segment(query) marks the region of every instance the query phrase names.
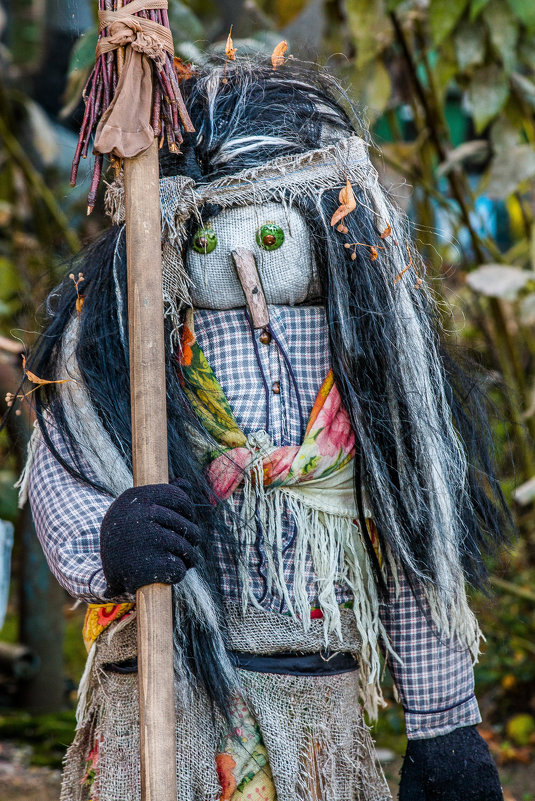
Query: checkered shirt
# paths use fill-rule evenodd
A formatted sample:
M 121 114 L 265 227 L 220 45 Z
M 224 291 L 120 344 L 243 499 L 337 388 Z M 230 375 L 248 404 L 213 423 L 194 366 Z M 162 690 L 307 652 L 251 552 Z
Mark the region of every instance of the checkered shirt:
M 239 426 L 247 435 L 265 429 L 276 446 L 301 443 L 316 395 L 330 365 L 327 321 L 323 307 L 280 307 L 270 306 L 271 343 L 262 343 L 259 332 L 253 330 L 244 309 L 226 311 L 198 310 L 195 315 L 195 330 L 197 339 L 226 395 Z M 412 739 L 433 737 L 481 721 L 474 693 L 473 669 L 468 651 L 449 641 L 442 641 L 429 622 L 424 603 L 418 604 L 406 582 L 402 578 L 400 594 L 390 587 L 389 602 L 382 607 L 382 617 L 394 649 L 402 661 L 388 660 L 405 712 L 407 736 Z M 99 554 L 100 523 L 112 499 L 80 484 L 54 458 L 46 446 L 42 443 L 37 452 L 31 475 L 29 495 L 37 533 L 52 571 L 61 585 L 72 595 L 90 602 L 101 602 L 106 585 Z M 257 599 L 266 610 L 286 612 L 284 601 L 267 591 L 264 570 L 265 557 L 260 536 L 249 566 L 250 584 Z M 284 534 L 283 551 L 284 569 L 289 588 L 292 583 L 295 541 L 293 520 L 288 519 Z M 222 565 L 222 592 L 227 598 L 238 599 L 239 593 L 234 567 L 225 561 L 224 549 L 220 549 Z M 310 603 L 315 606 L 317 598 L 313 568 L 310 560 L 307 567 Z M 351 600 L 349 588 L 337 585 L 337 596 L 340 603 Z

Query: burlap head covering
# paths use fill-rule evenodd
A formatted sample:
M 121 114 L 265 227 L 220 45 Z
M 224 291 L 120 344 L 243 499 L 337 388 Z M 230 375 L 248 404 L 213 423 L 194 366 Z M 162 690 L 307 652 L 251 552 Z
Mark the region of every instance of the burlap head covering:
M 295 155 L 284 156 L 208 183 L 196 183 L 192 178 L 181 175 L 162 178 L 159 182 L 162 216 L 163 262 L 163 291 L 167 317 L 172 317 L 174 330 L 179 328 L 180 308 L 192 304 L 191 291 L 192 281 L 187 271 L 184 256 L 184 246 L 187 238 L 189 220 L 195 220 L 202 226 L 201 212 L 204 206 L 212 204 L 224 209 L 269 203 L 279 203 L 288 208 L 292 207 L 296 200 L 306 198 L 323 217 L 321 202 L 325 191 L 343 189 L 348 179 L 353 187 L 357 201 L 373 211 L 377 218 L 377 228 L 379 232 L 386 228 L 388 216 L 385 208 L 381 207 L 381 193 L 376 192 L 377 174 L 369 159 L 366 142 L 358 136 L 353 136 L 322 148 Z M 108 186 L 106 197 L 106 211 L 117 225 L 124 221 L 124 191 L 120 180 Z

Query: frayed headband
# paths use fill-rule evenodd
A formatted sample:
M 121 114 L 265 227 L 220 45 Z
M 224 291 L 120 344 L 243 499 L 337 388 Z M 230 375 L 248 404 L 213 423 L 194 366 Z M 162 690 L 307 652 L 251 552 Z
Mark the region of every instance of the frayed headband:
M 183 224 L 192 216 L 200 220 L 199 210 L 206 204 L 216 204 L 223 208 L 273 201 L 291 205 L 294 197 L 298 195 L 309 194 L 316 198 L 326 190 L 340 188 L 348 181 L 357 185 L 369 185 L 376 182 L 377 175 L 369 160 L 366 143 L 359 136 L 353 136 L 326 147 L 296 155 L 283 156 L 255 167 L 246 169 L 230 176 L 225 176 L 212 182 L 199 184 L 189 177 L 178 175 L 160 179 L 160 193 L 162 213 L 163 237 L 177 244 Z M 120 179 L 108 186 L 105 199 L 106 212 L 115 224 L 121 224 L 125 219 L 123 183 Z
M 188 233 L 188 221 L 195 220 L 202 226 L 201 209 L 207 204 L 215 204 L 221 208 L 278 202 L 287 207 L 292 206 L 295 200 L 306 197 L 320 210 L 323 193 L 345 187 L 348 181 L 357 189 L 361 190 L 357 203 L 370 209 L 376 215 L 378 231 L 382 231 L 388 226 L 388 215 L 376 172 L 369 159 L 366 141 L 355 135 L 323 148 L 296 155 L 284 156 L 208 183 L 197 183 L 187 176 L 179 175 L 160 179 L 160 194 L 162 222 L 163 291 L 165 314 L 171 321 L 173 344 L 179 346 L 180 313 L 183 308 L 191 305 L 190 293 L 191 281 L 184 264 L 183 249 Z M 105 200 L 106 212 L 117 225 L 125 221 L 124 188 L 121 177 L 108 186 Z

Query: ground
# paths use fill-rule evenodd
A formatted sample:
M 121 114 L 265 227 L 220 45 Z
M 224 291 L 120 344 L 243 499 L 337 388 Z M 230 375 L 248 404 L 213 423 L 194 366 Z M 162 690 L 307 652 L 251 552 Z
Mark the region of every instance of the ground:
M 20 746 L 3 741 L 0 745 L 0 801 L 59 801 L 60 771 L 49 768 L 29 765 L 32 755 L 31 746 Z M 500 772 L 505 794 L 505 801 L 535 801 L 535 763 L 527 764 L 512 764 L 501 767 Z M 396 799 L 401 758 L 388 749 L 383 749 L 380 754 L 383 759 L 383 766 L 394 797 Z
M 45 767 L 29 766 L 33 749 L 29 746 L 18 746 L 8 742 L 0 742 L 0 801 L 59 801 L 60 771 Z

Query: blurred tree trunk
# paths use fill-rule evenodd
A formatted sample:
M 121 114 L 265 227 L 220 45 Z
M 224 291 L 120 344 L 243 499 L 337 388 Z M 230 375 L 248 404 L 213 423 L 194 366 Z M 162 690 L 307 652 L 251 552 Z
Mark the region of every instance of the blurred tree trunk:
M 79 35 L 92 25 L 91 4 L 90 0 L 46 0 L 44 37 L 41 63 L 34 79 L 33 96 L 52 117 L 56 117 L 62 105 L 62 99 L 65 87 L 71 50 Z
M 65 704 L 65 684 L 63 650 L 64 628 L 64 592 L 50 572 L 34 529 L 29 503 L 25 505 L 18 519 L 15 534 L 19 542 L 21 557 L 19 574 L 20 588 L 19 640 L 39 657 L 40 667 L 36 675 L 20 685 L 20 704 L 28 711 L 36 714 L 58 712 Z
M 19 641 L 30 648 L 39 659 L 40 669 L 36 675 L 21 683 L 19 697 L 21 705 L 31 713 L 57 712 L 64 706 L 65 696 L 63 644 L 64 632 L 64 593 L 50 572 L 33 525 L 30 507 L 27 503 L 17 518 L 15 529 L 15 541 L 18 554 L 18 599 Z M 15 454 L 17 470 L 22 469 L 26 456 L 26 446 L 32 430 L 32 421 L 28 413 L 30 405 L 22 403 L 23 414 L 18 416 L 13 413 L 9 416 L 6 427 Z M 0 363 L 0 398 L 4 398 L 6 392 L 15 392 L 21 378 L 17 357 L 12 358 L 3 351 Z

